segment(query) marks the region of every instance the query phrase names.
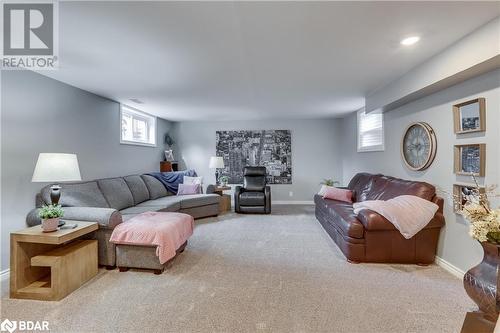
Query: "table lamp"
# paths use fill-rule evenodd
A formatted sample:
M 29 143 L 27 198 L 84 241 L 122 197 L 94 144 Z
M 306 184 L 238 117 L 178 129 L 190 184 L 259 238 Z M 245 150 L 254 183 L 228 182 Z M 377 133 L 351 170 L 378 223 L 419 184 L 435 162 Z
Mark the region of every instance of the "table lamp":
M 225 167 L 223 157 L 213 156 L 210 158 L 209 167 L 209 168 L 214 169 L 216 169 L 216 178 L 218 181 L 219 177 L 219 173 L 218 169 L 221 169 Z
M 61 187 L 58 182 L 75 181 L 81 181 L 81 177 L 77 158 L 77 154 L 53 153 L 40 153 L 33 173 L 32 182 L 49 182 L 54 184 L 51 187 L 51 193 L 50 195 L 52 204 L 57 205 L 59 201 L 61 193 Z

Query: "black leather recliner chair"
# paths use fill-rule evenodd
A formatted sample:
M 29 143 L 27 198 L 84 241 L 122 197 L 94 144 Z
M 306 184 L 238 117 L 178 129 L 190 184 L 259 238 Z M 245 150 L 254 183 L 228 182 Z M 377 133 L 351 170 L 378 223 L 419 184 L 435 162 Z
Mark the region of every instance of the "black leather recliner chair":
M 270 186 L 266 185 L 266 167 L 245 167 L 244 172 L 244 185 L 236 187 L 234 195 L 235 203 L 235 213 L 252 213 L 271 214 L 271 195 Z

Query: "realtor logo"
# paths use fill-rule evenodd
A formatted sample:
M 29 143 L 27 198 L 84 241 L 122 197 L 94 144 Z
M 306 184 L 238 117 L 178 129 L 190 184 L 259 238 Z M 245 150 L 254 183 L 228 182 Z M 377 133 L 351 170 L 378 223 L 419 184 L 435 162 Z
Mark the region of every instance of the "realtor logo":
M 35 3 L 17 2 L 4 2 L 2 6 L 2 16 L 3 21 L 2 30 L 3 43 L 2 44 L 3 50 L 2 69 L 54 69 L 57 62 L 57 17 L 58 9 L 57 2 L 39 2 Z
M 17 326 L 17 324 L 15 321 L 13 322 L 8 319 L 5 319 L 0 325 L 0 329 L 2 332 L 7 331 L 10 333 L 12 333 L 16 330 Z
M 49 321 L 26 321 L 22 320 L 18 321 L 13 321 L 6 319 L 0 323 L 0 332 L 7 332 L 12 333 L 17 330 L 22 331 L 49 331 Z

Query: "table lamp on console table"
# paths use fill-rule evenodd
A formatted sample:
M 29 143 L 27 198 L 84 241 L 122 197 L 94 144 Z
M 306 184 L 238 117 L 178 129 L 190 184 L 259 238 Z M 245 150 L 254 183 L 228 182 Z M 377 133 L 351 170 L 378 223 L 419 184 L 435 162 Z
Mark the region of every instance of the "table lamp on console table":
M 52 183 L 50 197 L 53 205 L 58 205 L 61 194 L 61 187 L 58 182 L 77 181 L 81 181 L 81 176 L 78 162 L 76 154 L 54 153 L 40 153 L 36 164 L 32 179 L 32 182 L 47 182 Z
M 223 157 L 216 156 L 212 156 L 210 159 L 209 164 L 209 168 L 214 169 L 216 169 L 216 179 L 218 182 L 219 178 L 219 170 L 217 169 L 222 169 L 225 167 Z

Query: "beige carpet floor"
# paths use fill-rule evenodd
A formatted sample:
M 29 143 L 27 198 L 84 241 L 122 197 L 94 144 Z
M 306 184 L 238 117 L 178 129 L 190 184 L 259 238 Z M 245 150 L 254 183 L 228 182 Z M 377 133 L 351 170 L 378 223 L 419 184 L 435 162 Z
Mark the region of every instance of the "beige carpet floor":
M 175 259 L 172 266 L 160 276 L 144 271 L 121 272 L 100 270 L 98 276 L 60 302 L 46 302 L 2 299 L 1 317 L 13 320 L 49 320 L 51 332 L 459 332 L 466 311 L 475 307 L 464 292 L 461 281 L 437 266 L 421 267 L 411 265 L 349 264 L 315 219 L 312 206 L 275 206 L 272 216 L 229 214 L 197 221 L 195 231 L 185 252 Z

